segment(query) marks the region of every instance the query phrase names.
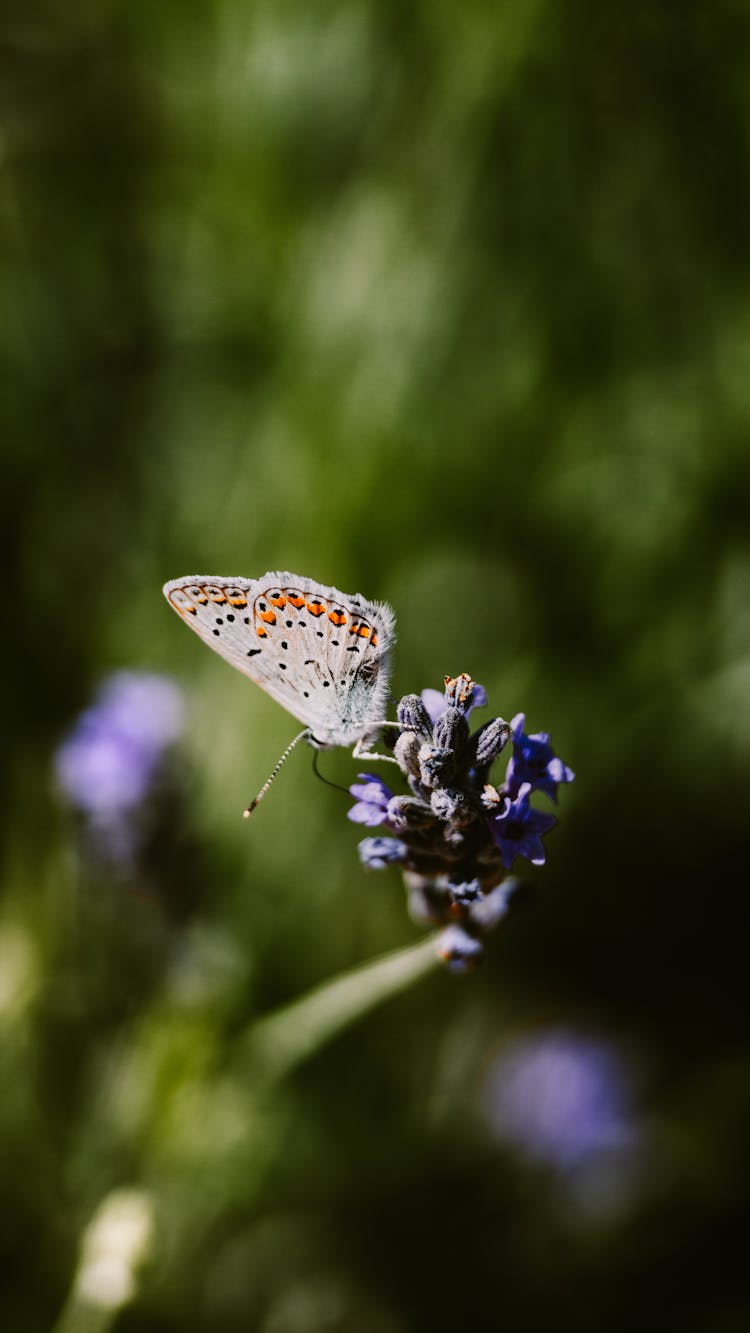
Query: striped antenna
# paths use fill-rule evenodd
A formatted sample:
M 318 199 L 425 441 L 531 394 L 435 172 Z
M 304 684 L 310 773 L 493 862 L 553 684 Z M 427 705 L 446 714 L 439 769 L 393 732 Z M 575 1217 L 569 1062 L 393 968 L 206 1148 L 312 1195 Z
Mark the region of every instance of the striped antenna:
M 310 728 L 304 728 L 291 742 L 284 751 L 267 779 L 254 799 L 246 808 L 242 814 L 247 819 L 255 809 L 272 784 L 276 776 L 290 754 L 300 741 L 311 738 Z

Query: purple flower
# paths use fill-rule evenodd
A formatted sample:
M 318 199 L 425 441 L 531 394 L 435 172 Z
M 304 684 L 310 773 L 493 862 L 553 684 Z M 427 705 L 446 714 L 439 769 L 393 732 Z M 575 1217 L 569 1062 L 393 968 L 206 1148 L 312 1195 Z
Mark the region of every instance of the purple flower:
M 529 783 L 532 789 L 545 792 L 556 803 L 558 784 L 574 781 L 575 774 L 554 753 L 549 743 L 548 733 L 524 734 L 525 715 L 519 712 L 512 721 L 513 754 L 509 761 L 506 776 L 506 791 L 514 798 L 524 783 Z
M 604 1041 L 562 1029 L 554 1029 L 514 1041 L 502 1052 L 491 1067 L 485 1085 L 485 1108 L 491 1124 L 502 1137 L 522 1150 L 528 1157 L 561 1169 L 579 1168 L 606 1154 L 633 1144 L 636 1134 L 633 1118 L 632 1093 L 627 1067 L 616 1051 Z
M 440 933 L 436 941 L 436 953 L 447 965 L 450 971 L 464 972 L 473 970 L 481 960 L 484 950 L 481 941 L 470 934 L 459 925 L 450 925 Z
M 536 865 L 544 864 L 546 853 L 540 837 L 556 824 L 555 816 L 532 809 L 529 799 L 532 788 L 531 783 L 523 783 L 514 800 L 506 796 L 500 812 L 490 818 L 489 823 L 493 838 L 500 851 L 505 869 L 510 869 L 515 858 L 520 855 Z
M 360 843 L 360 858 L 367 867 L 379 869 L 396 863 L 403 872 L 411 916 L 417 923 L 439 927 L 438 952 L 453 971 L 468 972 L 481 958 L 484 938 L 505 918 L 518 883 L 506 875 L 519 855 L 538 865 L 546 861 L 542 836 L 558 822 L 552 815 L 533 809 L 529 800 L 537 786 L 555 798 L 558 783 L 572 781 L 573 773 L 554 756 L 546 735 L 524 736 L 522 714 L 513 721 L 516 751 L 504 785 L 489 784 L 490 770 L 511 737 L 511 725 L 497 716 L 472 732 L 468 716 L 474 708 L 487 704 L 486 691 L 466 672 L 444 677 L 444 692 L 429 689 L 405 695 L 397 702 L 398 737 L 393 746 L 393 757 L 409 789 L 395 796 L 380 778 L 364 773 L 350 789 L 357 802 L 348 812 L 351 820 L 396 836 L 369 838 Z
M 144 799 L 153 780 L 165 747 L 177 738 L 182 728 L 183 704 L 179 689 L 164 676 L 124 670 L 110 677 L 99 690 L 93 705 L 82 713 L 56 753 L 55 764 L 59 785 L 70 801 L 87 815 L 102 820 L 131 811 Z
M 421 698 L 433 724 L 434 725 L 445 710 L 448 705 L 447 701 L 443 692 L 433 688 L 427 688 L 421 691 Z
M 392 793 L 379 777 L 371 774 L 359 774 L 359 782 L 351 785 L 349 791 L 356 799 L 356 804 L 346 813 L 351 821 L 369 826 L 376 826 L 387 822 L 388 817 L 387 806 L 392 797 Z
M 462 907 L 466 907 L 480 900 L 483 896 L 479 879 L 475 878 L 468 881 L 448 883 L 452 902 Z
M 483 935 L 493 930 L 509 911 L 511 902 L 519 887 L 519 880 L 514 877 L 506 879 L 485 895 L 479 898 L 470 905 L 467 915 L 473 929 Z
M 361 862 L 367 869 L 382 869 L 389 865 L 403 861 L 409 850 L 404 843 L 397 839 L 389 837 L 376 836 L 363 839 L 359 844 L 358 849 Z

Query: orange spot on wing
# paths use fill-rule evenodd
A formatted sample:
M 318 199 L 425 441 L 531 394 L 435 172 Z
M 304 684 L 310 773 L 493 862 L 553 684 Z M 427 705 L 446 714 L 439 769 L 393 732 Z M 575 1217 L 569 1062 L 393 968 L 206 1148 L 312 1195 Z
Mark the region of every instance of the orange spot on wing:
M 357 630 L 359 636 L 366 639 L 370 637 L 371 631 L 370 627 L 366 625 L 360 625 Z
M 208 590 L 208 595 L 211 601 L 217 604 L 223 604 L 228 600 L 222 590 L 213 588 Z
M 247 600 L 242 594 L 238 594 L 235 596 L 230 595 L 229 600 L 232 606 L 238 608 L 245 608 L 247 605 Z
M 260 619 L 269 624 L 276 625 L 276 617 L 275 612 L 268 610 L 266 611 L 260 612 Z
M 169 596 L 170 603 L 179 614 L 183 615 L 186 613 L 197 614 L 197 609 L 184 589 L 175 589 Z
M 377 644 L 377 633 L 373 630 L 371 637 L 371 643 L 374 648 Z
M 258 637 L 264 638 L 268 636 L 268 632 L 263 626 L 259 626 L 256 630 Z
M 307 603 L 307 610 L 313 615 L 317 617 L 321 615 L 325 610 L 325 604 L 318 600 L 314 600 Z
M 269 600 L 271 604 L 282 610 L 285 605 L 287 600 L 285 596 L 281 595 L 278 597 L 270 597 Z
M 334 625 L 340 626 L 346 622 L 346 617 L 344 613 L 336 610 L 333 610 L 328 613 L 328 618 L 332 621 Z
M 288 599 L 291 605 L 298 609 L 305 605 L 305 600 L 303 596 L 290 595 Z

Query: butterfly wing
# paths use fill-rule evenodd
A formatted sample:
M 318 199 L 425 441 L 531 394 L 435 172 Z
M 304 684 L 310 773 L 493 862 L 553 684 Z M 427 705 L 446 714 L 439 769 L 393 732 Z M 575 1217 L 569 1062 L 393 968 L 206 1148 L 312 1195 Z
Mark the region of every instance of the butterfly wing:
M 394 618 L 390 608 L 286 572 L 270 572 L 255 580 L 194 575 L 170 581 L 163 587 L 167 600 L 203 641 L 262 688 L 309 728 L 317 741 L 324 745 L 349 744 L 368 734 L 384 716 L 390 671 L 389 652 L 394 636 Z

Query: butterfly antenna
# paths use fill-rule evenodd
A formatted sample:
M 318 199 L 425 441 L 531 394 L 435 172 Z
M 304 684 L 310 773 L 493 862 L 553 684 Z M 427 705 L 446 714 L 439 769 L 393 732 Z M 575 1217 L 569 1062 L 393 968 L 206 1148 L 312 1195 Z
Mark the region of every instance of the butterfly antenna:
M 256 796 L 243 812 L 244 817 L 248 819 L 272 784 L 276 776 L 290 754 L 299 742 L 310 737 L 311 733 L 309 729 L 305 727 L 291 742 L 284 751 L 267 779 Z
M 313 749 L 313 758 L 312 765 L 315 776 L 326 785 L 349 796 L 349 789 L 344 787 L 339 784 L 332 781 L 325 777 L 320 771 L 318 765 L 318 751 Z

